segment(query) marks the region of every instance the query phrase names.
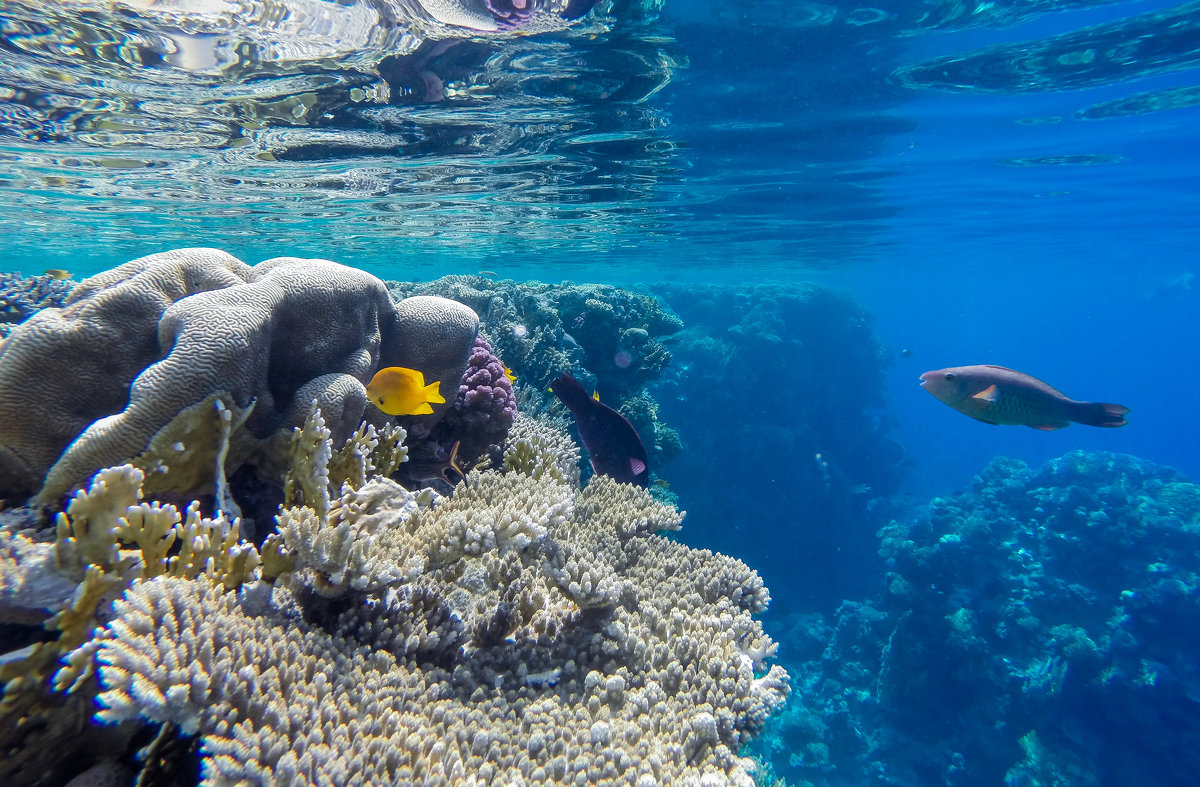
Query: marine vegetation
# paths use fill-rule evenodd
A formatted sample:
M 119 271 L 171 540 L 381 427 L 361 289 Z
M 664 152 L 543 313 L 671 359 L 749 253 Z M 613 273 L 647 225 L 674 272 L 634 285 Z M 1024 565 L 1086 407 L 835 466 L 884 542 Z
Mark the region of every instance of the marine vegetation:
M 60 518 L 57 533 L 41 528 L 0 527 L 0 610 L 50 617 L 60 636 L 9 666 L 0 727 L 4 782 L 63 781 L 86 769 L 170 772 L 172 783 L 185 783 L 189 758 L 198 757 L 200 783 L 413 784 L 484 783 L 752 784 L 753 762 L 739 754 L 789 696 L 788 675 L 771 661 L 776 648 L 753 617 L 770 599 L 758 575 L 736 560 L 663 538 L 655 531 L 679 529 L 683 514 L 650 499 L 647 491 L 599 475 L 580 488 L 577 447 L 544 422 L 518 417 L 498 468 L 469 472 L 448 497 L 407 491 L 387 476 L 395 463 L 358 439 L 339 448 L 316 408 L 290 439 L 287 501 L 261 551 L 239 539 L 236 525 L 138 500 L 141 471 L 129 465 L 103 470 Z
M 936 499 L 912 517 L 891 523 L 879 532 L 881 554 L 888 563 L 885 591 L 868 600 L 844 603 L 835 616 L 793 616 L 781 639 L 794 655 L 793 672 L 803 676 L 788 710 L 762 744 L 779 774 L 794 783 L 833 784 L 1189 785 L 1200 766 L 1200 719 L 1194 711 L 1200 688 L 1198 617 L 1200 613 L 1200 489 L 1172 470 L 1124 454 L 1072 452 L 1035 470 L 1016 460 L 994 459 L 963 495 Z

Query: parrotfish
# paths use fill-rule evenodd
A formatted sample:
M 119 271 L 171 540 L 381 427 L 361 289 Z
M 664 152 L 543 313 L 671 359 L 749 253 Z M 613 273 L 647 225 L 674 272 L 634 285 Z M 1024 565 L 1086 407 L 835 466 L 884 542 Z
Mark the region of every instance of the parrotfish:
M 1024 425 L 1043 431 L 1050 431 L 1066 427 L 1072 422 L 1101 427 L 1119 427 L 1128 423 L 1124 417 L 1130 408 L 1115 404 L 1078 401 L 1071 399 L 1039 379 L 1008 368 L 992 365 L 973 365 L 926 372 L 920 378 L 921 386 L 942 402 L 964 414 L 986 423 L 1002 425 Z
M 369 399 L 384 412 L 390 415 L 416 415 L 431 414 L 433 410 L 430 403 L 445 404 L 445 399 L 439 392 L 440 380 L 426 385 L 422 372 L 404 367 L 385 367 L 376 373 L 366 388 Z
M 588 453 L 593 470 L 598 474 L 609 475 L 618 481 L 647 487 L 649 479 L 646 451 L 638 434 L 628 420 L 614 409 L 589 396 L 577 380 L 565 372 L 551 385 L 551 390 L 573 414 L 583 446 Z

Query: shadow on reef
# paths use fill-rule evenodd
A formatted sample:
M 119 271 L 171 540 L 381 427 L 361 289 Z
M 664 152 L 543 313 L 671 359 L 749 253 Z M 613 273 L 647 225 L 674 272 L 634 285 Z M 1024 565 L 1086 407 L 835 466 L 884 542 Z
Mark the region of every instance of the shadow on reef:
M 995 459 L 966 494 L 935 499 L 920 511 L 879 530 L 880 553 L 887 561 L 886 590 L 865 601 L 843 603 L 835 615 L 792 615 L 779 630 L 799 682 L 788 710 L 753 748 L 772 761 L 776 772 L 796 784 L 1095 785 L 1192 785 L 1200 768 L 1200 673 L 1195 656 L 1200 638 L 1200 490 L 1175 471 L 1127 455 L 1074 452 L 1034 470 L 1015 460 Z
M 449 276 L 427 283 L 388 283 L 394 299 L 429 293 L 467 304 L 481 316 L 481 329 L 500 358 L 516 373 L 518 398 L 529 410 L 558 412 L 545 388 L 562 372 L 570 372 L 631 422 L 646 445 L 655 496 L 679 502 L 691 511 L 688 543 L 736 553 L 787 588 L 776 603 L 832 609 L 846 596 L 858 596 L 878 565 L 872 533 L 885 520 L 884 502 L 908 467 L 901 447 L 887 436 L 888 423 L 881 415 L 885 353 L 873 330 L 869 313 L 845 291 L 814 285 L 619 288 L 599 285 L 519 283 L 476 276 Z
M 873 330 L 871 314 L 847 291 L 812 284 L 721 286 L 654 286 L 688 325 L 670 346 L 676 362 L 651 389 L 660 417 L 680 426 L 685 447 L 670 472 L 673 488 L 690 512 L 689 537 L 711 548 L 740 555 L 786 591 L 778 594 L 775 611 L 787 610 L 779 604 L 831 610 L 844 598 L 858 596 L 877 570 L 873 532 L 883 522 L 882 504 L 897 486 L 908 465 L 901 446 L 886 435 L 890 423 L 881 414 L 886 353 Z

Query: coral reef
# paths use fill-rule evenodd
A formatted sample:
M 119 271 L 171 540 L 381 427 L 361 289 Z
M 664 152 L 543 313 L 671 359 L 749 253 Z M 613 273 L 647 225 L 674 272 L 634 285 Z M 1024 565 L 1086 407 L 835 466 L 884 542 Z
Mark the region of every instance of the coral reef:
M 367 407 L 363 383 L 382 365 L 417 365 L 455 382 L 460 378 L 476 332 L 478 318 L 460 303 L 428 297 L 394 305 L 382 283 L 370 274 L 327 261 L 278 258 L 250 266 L 223 252 L 207 249 L 184 249 L 143 257 L 78 283 L 63 307 L 41 309 L 0 344 L 0 496 L 51 503 L 103 467 L 132 461 L 150 471 L 157 494 L 174 493 L 182 500 L 219 493 L 225 472 L 232 474 L 242 465 L 280 465 L 270 449 L 286 445 L 291 428 L 303 422 L 314 399 L 319 402 L 338 441 L 346 438 L 365 417 L 383 419 Z M 214 412 L 231 425 L 225 445 L 211 445 Z M 208 439 L 208 450 L 187 450 Z M 436 412 L 425 422 L 430 429 L 440 415 Z
M 675 362 L 648 391 L 658 404 L 654 422 L 698 427 L 680 429 L 684 449 L 671 470 L 672 488 L 695 512 L 689 532 L 714 549 L 734 551 L 770 578 L 776 571 L 796 587 L 783 603 L 803 603 L 803 609 L 833 609 L 877 569 L 873 533 L 882 522 L 874 503 L 894 491 L 904 470 L 902 449 L 887 436 L 888 425 L 879 412 L 883 404 L 885 352 L 873 329 L 871 315 L 849 292 L 814 284 L 657 286 L 653 287 L 689 325 L 671 345 Z M 743 529 L 758 521 L 789 521 L 790 525 L 754 552 Z M 732 478 L 756 493 L 728 494 Z M 671 452 L 669 437 L 658 438 L 663 453 Z M 626 413 L 641 430 L 641 415 Z
M 763 743 L 780 774 L 803 783 L 962 784 L 1187 785 L 1199 766 L 1200 723 L 1194 711 L 1200 683 L 1195 654 L 1200 643 L 1193 623 L 1200 611 L 1200 489 L 1174 471 L 1127 455 L 1073 452 L 1034 470 L 1015 460 L 994 459 L 966 494 L 936 499 L 912 517 L 881 529 L 881 551 L 889 567 L 885 592 L 865 603 L 846 602 L 828 624 L 819 616 L 793 619 L 785 639 L 804 678 L 777 729 Z
M 8 335 L 16 324 L 23 321 L 40 309 L 61 306 L 77 283 L 69 279 L 56 278 L 49 275 L 26 277 L 11 273 L 0 273 L 0 339 Z
M 578 487 L 578 448 L 546 421 L 518 417 L 497 469 L 471 471 L 450 497 L 406 491 L 385 475 L 399 463 L 399 436 L 363 426 L 338 449 L 318 408 L 292 436 L 285 506 L 261 551 L 238 539 L 236 527 L 167 505 L 138 502 L 143 472 L 131 466 L 103 470 L 59 519 L 56 537 L 4 531 L 0 602 L 26 614 L 41 603 L 63 634 L 34 650 L 55 655 L 6 673 L 5 706 L 0 710 L 0 744 L 21 755 L 5 764 L 10 777 L 29 782 L 52 750 L 59 756 L 54 778 L 138 766 L 132 740 L 158 729 L 155 751 L 192 751 L 169 741 L 197 737 L 203 783 L 368 783 L 525 782 L 659 784 L 752 783 L 753 763 L 739 754 L 789 695 L 788 675 L 771 661 L 776 648 L 753 617 L 770 599 L 758 575 L 739 561 L 663 538 L 657 531 L 679 529 L 683 514 L 653 501 L 646 491 L 601 477 Z M 57 721 L 22 732 L 11 713 Z M 43 572 L 66 578 L 33 593 L 29 581 Z M 149 757 L 145 768 L 167 768 L 162 757 Z M 85 723 L 94 708 L 103 725 Z
M 107 751 L 120 750 L 129 743 L 133 729 L 109 730 L 88 727 L 95 687 L 93 655 L 98 644 L 91 638 L 98 624 L 110 618 L 112 600 L 140 579 L 163 577 L 205 581 L 224 591 L 240 586 L 259 566 L 259 555 L 254 545 L 241 540 L 237 522 L 201 516 L 195 503 L 181 513 L 175 506 L 141 502 L 144 473 L 126 464 L 98 472 L 87 490 L 80 490 L 58 516 L 54 531 L 15 532 L 7 526 L 0 531 L 0 620 L 43 625 L 54 636 L 48 640 L 41 638 L 0 665 L 4 692 L 0 710 L 0 782 L 20 784 L 65 782 L 66 770 L 98 759 Z M 73 763 L 63 763 L 61 747 L 72 745 L 79 759 Z
M 666 344 L 682 327 L 682 321 L 654 295 L 601 285 L 585 284 L 496 281 L 480 276 L 448 276 L 429 283 L 387 283 L 395 298 L 431 293 L 466 304 L 481 315 L 481 330 L 499 358 L 530 386 L 516 386 L 534 410 L 550 407 L 546 389 L 562 372 L 571 372 L 599 393 L 604 402 L 630 417 L 647 447 L 650 467 L 656 470 L 677 454 L 681 443 L 675 431 L 657 420 L 657 410 L 644 403 L 646 386 L 661 376 L 672 360 Z
M 413 441 L 409 448 L 409 461 L 401 468 L 405 481 L 421 482 L 438 478 L 453 484 L 458 481 L 463 469 L 471 467 L 491 448 L 502 446 L 517 412 L 517 401 L 503 363 L 492 351 L 491 345 L 481 336 L 477 336 L 456 396 L 448 400 L 450 404 L 443 417 L 425 439 Z

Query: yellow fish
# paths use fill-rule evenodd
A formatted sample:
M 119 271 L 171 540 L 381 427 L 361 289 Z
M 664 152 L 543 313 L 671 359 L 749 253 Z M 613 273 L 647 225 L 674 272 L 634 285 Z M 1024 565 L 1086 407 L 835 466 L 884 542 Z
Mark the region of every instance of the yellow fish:
M 366 388 L 369 399 L 388 415 L 414 415 L 429 414 L 433 412 L 430 403 L 445 403 L 445 399 L 439 392 L 440 380 L 426 385 L 422 372 L 404 367 L 385 367 L 376 373 Z
M 59 269 L 48 269 L 44 271 L 43 275 L 53 279 L 61 281 L 71 277 L 71 273 L 65 270 Z
M 509 368 L 506 366 L 504 366 L 504 372 L 505 376 L 509 379 L 510 383 L 515 383 L 517 379 L 517 375 Z

